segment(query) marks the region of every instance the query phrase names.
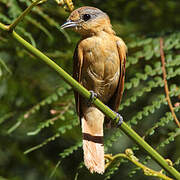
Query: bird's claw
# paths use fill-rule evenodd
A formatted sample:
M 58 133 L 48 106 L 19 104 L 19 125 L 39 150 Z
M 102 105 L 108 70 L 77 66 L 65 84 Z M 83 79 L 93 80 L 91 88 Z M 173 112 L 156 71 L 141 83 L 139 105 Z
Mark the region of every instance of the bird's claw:
M 121 126 L 121 125 L 123 121 L 123 117 L 118 113 L 116 113 L 116 118 L 115 116 L 114 121 L 117 121 L 118 119 L 117 127 Z
M 90 102 L 91 104 L 96 100 L 97 96 L 97 95 L 94 91 L 90 90 L 89 92 L 91 93 L 89 100 L 89 104 Z

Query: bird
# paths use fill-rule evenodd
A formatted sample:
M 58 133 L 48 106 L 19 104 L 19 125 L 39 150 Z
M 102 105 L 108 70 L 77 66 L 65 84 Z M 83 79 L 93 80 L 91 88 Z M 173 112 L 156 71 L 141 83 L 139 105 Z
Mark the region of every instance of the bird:
M 69 16 L 66 22 L 60 28 L 70 28 L 81 35 L 81 38 L 76 47 L 74 52 L 73 73 L 73 78 L 76 80 L 88 90 L 92 93 L 92 97 L 96 96 L 98 98 L 110 108 L 114 111 L 117 112 L 123 94 L 125 74 L 125 68 L 127 49 L 125 42 L 120 37 L 116 36 L 115 32 L 113 31 L 109 16 L 104 12 L 97 8 L 89 6 L 85 6 L 74 10 Z M 105 170 L 104 148 L 103 137 L 103 125 L 105 120 L 109 121 L 102 112 L 91 103 L 80 95 L 78 92 L 74 91 L 75 96 L 76 108 L 77 113 L 80 119 L 80 123 L 82 128 L 83 148 L 84 156 L 84 163 L 91 173 L 96 173 L 103 174 Z

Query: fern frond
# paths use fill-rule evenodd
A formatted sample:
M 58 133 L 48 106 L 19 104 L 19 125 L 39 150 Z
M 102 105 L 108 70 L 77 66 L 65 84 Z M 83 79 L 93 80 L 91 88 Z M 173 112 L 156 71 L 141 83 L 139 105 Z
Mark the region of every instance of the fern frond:
M 175 161 L 174 165 L 176 165 L 176 166 L 180 164 L 180 157 Z
M 138 100 L 138 97 L 141 97 L 144 93 L 149 92 L 150 92 L 152 88 L 159 87 L 157 86 L 163 87 L 164 85 L 162 77 L 158 76 L 157 76 L 152 80 L 148 81 L 148 86 L 143 87 L 142 89 L 138 89 L 134 94 L 123 103 L 120 105 L 119 110 L 121 110 L 125 107 L 131 106 L 130 105 Z M 179 75 L 180 75 L 180 68 L 175 69 L 175 70 L 171 68 L 168 68 L 168 72 L 167 77 L 168 80 Z M 133 82 L 128 82 L 129 83 L 126 83 L 125 87 L 127 88 L 125 89 L 129 89 L 132 88 L 133 84 Z M 135 84 L 134 82 L 134 87 L 139 85 L 139 79 L 136 79 Z M 137 74 L 140 76 L 142 75 Z M 147 76 L 143 77 L 146 78 L 146 77 Z
M 54 141 L 55 140 L 59 137 L 60 137 L 60 135 L 65 133 L 66 131 L 71 129 L 75 126 L 78 125 L 77 121 L 75 122 L 70 125 L 65 125 L 59 128 L 58 131 L 60 131 L 53 136 L 47 139 L 42 143 L 31 148 L 25 151 L 24 154 L 27 154 L 40 148 L 46 145 L 50 142 Z
M 130 65 L 135 64 L 137 64 L 138 63 L 140 59 L 144 58 L 145 60 L 149 60 L 153 58 L 155 56 L 156 58 L 160 57 L 160 53 L 159 38 L 149 38 L 141 39 L 137 38 L 137 39 L 128 44 L 129 49 L 139 48 L 143 48 L 141 50 L 137 51 L 128 58 L 127 67 L 126 65 L 127 69 Z M 172 35 L 168 36 L 165 38 L 165 42 L 164 49 L 166 50 L 170 50 L 174 48 L 178 49 L 179 48 L 180 48 L 179 44 L 179 39 L 180 33 L 173 33 Z
M 15 112 L 10 112 L 4 115 L 5 116 L 0 117 L 0 124 L 1 124 L 11 117 L 14 116 Z
M 173 121 L 173 117 L 171 113 L 172 112 L 166 112 L 165 117 L 163 117 L 159 120 L 161 121 L 159 121 L 153 125 L 153 127 L 148 130 L 145 135 L 146 136 L 150 135 L 150 136 L 154 134 L 156 129 L 159 127 L 162 127 L 169 123 L 171 121 Z
M 159 149 L 165 146 L 174 141 L 175 137 L 179 136 L 180 134 L 180 129 L 178 128 L 174 131 L 176 132 L 173 132 L 169 133 L 169 137 L 159 144 L 156 149 Z
M 41 130 L 48 127 L 52 125 L 54 125 L 55 121 L 59 120 L 64 121 L 65 121 L 66 117 L 65 119 L 65 113 L 67 113 L 71 115 L 71 116 L 74 115 L 74 118 L 72 119 L 77 119 L 76 116 L 75 116 L 73 111 L 69 109 L 71 104 L 70 101 L 66 106 L 65 105 L 61 111 L 60 111 L 58 115 L 43 122 L 39 124 L 38 128 L 37 128 L 33 131 L 32 132 L 28 132 L 27 135 L 34 135 L 38 134 Z M 61 127 L 63 130 L 64 128 L 64 132 L 65 132 L 65 128 Z M 69 126 L 71 127 L 70 124 Z M 74 120 L 73 122 L 75 122 Z
M 58 131 L 62 134 L 64 134 L 67 130 L 71 130 L 71 129 L 79 124 L 78 118 L 74 118 L 76 119 L 73 119 L 73 122 L 72 120 L 70 121 L 71 123 L 66 124 L 68 125 L 61 126 L 59 129 L 58 127 Z
M 6 16 L 0 13 L 0 20 L 3 20 L 1 21 L 8 24 L 12 23 L 11 22 L 10 18 L 9 18 Z
M 69 42 L 70 44 L 71 40 L 69 36 L 66 31 L 63 30 L 60 26 L 58 22 L 57 22 L 49 16 L 47 15 L 49 14 L 45 14 L 40 8 L 35 8 L 34 10 L 37 14 L 43 18 L 44 18 L 44 19 L 48 24 L 57 28 L 65 37 L 68 43 Z
M 139 89 L 135 92 L 137 93 L 135 93 L 123 103 L 120 105 L 119 110 L 121 110 L 125 107 L 127 107 L 131 105 L 131 104 L 136 102 L 140 96 L 141 97 L 144 93 L 150 92 L 152 88 L 158 87 L 159 86 L 163 86 L 163 81 L 161 77 L 156 76 L 154 79 L 155 80 L 148 81 L 148 83 L 146 84 L 149 84 L 141 89 Z M 132 86 L 128 87 L 128 88 L 132 88 L 130 87 Z
M 42 143 L 31 148 L 27 149 L 24 153 L 25 154 L 27 154 L 40 148 L 44 146 L 48 143 L 52 141 L 53 141 L 60 136 L 60 133 L 57 133 L 51 137 L 47 139 Z
M 33 18 L 29 17 L 31 16 L 26 16 L 26 19 L 37 28 L 39 29 L 46 34 L 50 41 L 52 41 L 54 38 L 51 34 L 46 27 L 44 27 L 41 23 L 37 21 Z
M 35 47 L 36 47 L 36 43 L 32 35 L 30 34 L 32 33 L 27 32 L 25 29 L 18 26 L 17 29 L 20 33 L 21 34 L 22 34 L 30 40 L 31 44 Z
M 61 153 L 58 155 L 63 159 L 67 157 L 73 153 L 74 153 L 74 151 L 78 150 L 78 147 L 79 149 L 82 145 L 82 140 L 81 140 L 77 142 L 76 143 L 76 144 L 66 149 Z
M 67 130 L 71 130 L 71 129 L 79 124 L 78 118 L 72 118 L 74 119 L 69 119 L 69 120 L 71 123 L 66 124 L 59 127 L 57 131 L 59 132 L 57 133 L 53 136 L 47 139 L 42 143 L 29 149 L 24 152 L 26 154 L 38 149 L 44 146 L 50 142 L 55 140 L 57 138 L 62 134 L 66 133 Z M 38 129 L 39 130 L 38 128 L 35 132 L 31 132 L 30 136 L 31 135 L 35 135 L 32 133 L 38 133 Z
M 165 95 L 159 95 L 157 99 L 158 100 L 153 101 L 152 104 L 153 105 L 149 105 L 143 108 L 143 110 L 138 112 L 130 121 L 130 124 L 136 124 L 140 121 L 137 120 L 141 120 L 144 116 L 148 116 L 151 112 L 153 114 L 155 111 L 156 110 L 160 108 L 161 106 L 161 104 L 167 104 L 166 98 Z M 169 93 L 171 97 L 176 96 L 178 96 L 180 92 L 180 90 L 178 90 L 176 89 L 176 85 L 175 85 L 171 86 L 171 88 L 170 93 Z M 167 115 L 167 116 L 169 120 L 172 120 L 172 118 L 169 114 L 168 112 Z M 162 122 L 158 122 L 162 125 L 165 120 L 162 120 Z M 152 131 L 151 132 L 152 134 Z
M 67 93 L 71 88 L 70 86 L 66 84 L 67 85 L 63 85 L 65 86 L 59 88 L 56 92 L 46 98 L 39 103 L 34 106 L 29 110 L 22 115 L 17 119 L 17 123 L 16 123 L 8 130 L 8 134 L 12 133 L 12 132 L 20 126 L 22 122 L 26 119 L 31 115 L 37 112 L 41 107 L 46 105 L 49 104 L 50 104 L 56 101 L 61 97 Z M 43 125 L 42 127 L 44 127 Z M 37 131 L 38 133 L 38 130 Z
M 0 62 L 1 74 L 0 76 L 4 75 L 3 74 L 3 72 L 2 67 L 10 76 L 12 73 L 10 69 L 9 69 L 5 62 L 1 59 L 1 54 L 0 57 Z
M 149 114 L 153 114 L 155 110 L 159 109 L 162 103 L 166 103 L 165 97 L 164 95 L 160 95 L 157 99 L 158 100 L 153 101 L 152 104 L 153 105 L 149 105 L 145 107 L 144 107 L 142 111 L 140 111 L 134 116 L 132 118 L 129 122 L 131 123 L 129 124 L 137 124 L 139 121 L 140 120 L 144 118 L 142 117 L 149 116 Z
M 119 167 L 122 163 L 127 163 L 128 161 L 128 160 L 121 158 L 122 159 L 118 158 L 117 159 L 113 161 L 110 165 L 110 168 L 108 165 L 108 169 L 107 167 L 106 171 L 104 175 L 104 179 L 106 180 L 111 179 L 112 175 L 113 175 L 117 172 L 115 171 L 118 171 Z
M 16 0 L 12 0 L 8 3 L 11 3 L 9 4 L 8 15 L 13 19 L 14 19 L 18 17 L 22 11 L 19 6 Z
M 145 67 L 145 71 L 142 73 L 137 73 L 136 72 L 135 77 L 131 78 L 128 83 L 127 81 L 125 84 L 125 87 L 123 88 L 128 89 L 134 88 L 139 86 L 137 85 L 139 85 L 141 80 L 145 80 L 144 81 L 148 79 L 148 77 L 152 77 L 153 76 L 162 74 L 161 62 L 157 62 L 154 64 L 154 68 L 153 69 L 150 65 L 146 65 Z M 170 67 L 177 66 L 179 63 L 180 65 L 180 55 L 176 55 L 173 60 L 167 63 L 166 62 L 166 67 Z M 171 68 L 167 68 L 169 69 L 168 77 L 166 78 L 171 79 L 169 78 L 174 77 L 178 74 L 179 76 L 178 72 L 179 70 L 176 71 L 176 75 L 174 75 L 172 76 L 172 70 Z
M 151 38 L 140 39 L 139 37 L 139 39 L 137 38 L 138 39 L 131 41 L 133 42 L 128 43 L 128 47 L 131 48 L 139 47 L 150 44 L 151 43 L 153 39 Z
M 60 27 L 59 23 L 57 22 L 46 13 L 44 12 L 42 8 L 38 7 L 34 7 L 32 10 L 33 12 L 37 14 L 45 20 L 50 26 L 54 26 L 55 27 L 65 36 L 67 41 L 68 41 L 70 44 L 71 40 L 69 36 L 66 31 L 62 30 Z M 45 34 L 47 34 L 51 41 L 54 37 L 51 36 L 51 32 L 50 34 L 49 32 L 45 27 L 41 25 L 36 22 L 36 24 L 34 21 L 34 24 L 31 20 L 31 24 L 32 23 L 36 26 L 43 31 L 44 31 Z M 27 6 L 30 6 L 31 2 L 26 0 L 22 0 L 20 1 L 26 3 Z
M 122 135 L 120 130 L 119 129 L 115 129 L 112 135 L 106 139 L 105 140 L 105 148 L 104 146 L 106 152 L 108 149 L 108 148 L 112 147 L 113 143 L 118 140 L 116 139 Z
M 42 107 L 48 104 L 52 104 L 53 102 L 58 101 L 58 99 L 67 93 L 67 91 L 71 89 L 71 88 L 68 84 L 67 86 L 59 87 L 61 88 L 57 89 L 57 91 L 46 98 L 39 103 L 37 104 L 29 110 L 24 114 L 24 117 L 27 118 L 29 117 L 29 115 L 33 114 L 37 111 Z

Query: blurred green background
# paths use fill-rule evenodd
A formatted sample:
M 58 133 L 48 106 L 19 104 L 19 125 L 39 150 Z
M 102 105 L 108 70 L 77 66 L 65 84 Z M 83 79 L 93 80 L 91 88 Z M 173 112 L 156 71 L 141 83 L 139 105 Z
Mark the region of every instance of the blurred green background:
M 0 180 L 10 179 L 15 180 L 45 180 L 54 179 L 69 180 L 74 178 L 87 180 L 92 178 L 99 179 L 147 179 L 152 180 L 158 178 L 145 176 L 141 170 L 136 169 L 136 166 L 127 161 L 120 159 L 107 169 L 105 175 L 90 174 L 82 164 L 81 131 L 78 119 L 75 113 L 75 109 L 73 93 L 72 89 L 62 80 L 58 74 L 34 56 L 28 52 L 19 44 L 15 40 L 10 38 L 0 30 L 0 145 Z M 180 100 L 179 90 L 180 86 L 180 66 L 180 31 L 180 0 L 161 0 L 157 1 L 149 0 L 144 1 L 140 0 L 115 0 L 111 1 L 89 0 L 84 1 L 80 0 L 74 2 L 75 9 L 82 6 L 93 6 L 99 8 L 107 13 L 111 20 L 113 28 L 116 32 L 126 43 L 129 49 L 129 57 L 127 63 L 126 84 L 120 112 L 124 118 L 132 127 L 139 134 L 165 157 L 171 159 L 175 164 L 175 168 L 180 169 L 180 143 L 179 130 L 174 122 L 168 106 L 165 100 L 160 59 L 159 46 L 159 36 L 164 37 L 168 79 L 173 105 L 176 105 L 176 116 L 180 118 L 179 107 L 178 103 Z M 64 23 L 69 14 L 53 0 L 49 0 L 33 9 L 31 13 L 16 27 L 16 32 L 29 42 L 51 58 L 67 72 L 72 74 L 73 52 L 80 37 L 79 35 L 69 30 L 65 31 L 60 30 L 60 25 Z M 127 148 L 132 148 L 135 154 L 142 162 L 146 162 L 148 166 L 155 170 L 161 169 L 152 159 L 148 160 L 147 154 L 143 150 L 138 148 L 130 139 L 119 130 L 115 129 L 107 129 L 105 132 L 105 144 L 106 152 L 114 154 L 123 152 Z M 0 22 L 10 24 L 32 2 L 28 0 L 0 0 Z

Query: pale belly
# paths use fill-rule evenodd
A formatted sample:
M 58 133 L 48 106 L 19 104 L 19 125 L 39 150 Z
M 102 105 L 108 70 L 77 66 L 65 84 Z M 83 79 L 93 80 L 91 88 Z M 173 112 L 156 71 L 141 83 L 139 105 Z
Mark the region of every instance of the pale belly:
M 117 53 L 118 52 L 110 52 L 112 51 L 107 52 L 100 50 L 102 51 L 96 52 L 87 52 L 84 61 L 85 64 L 82 69 L 82 74 L 81 78 L 83 86 L 87 88 L 89 90 L 93 90 L 96 94 L 97 92 L 98 97 L 101 101 L 106 102 L 111 98 L 115 91 L 118 85 L 120 73 L 119 61 L 119 57 Z

